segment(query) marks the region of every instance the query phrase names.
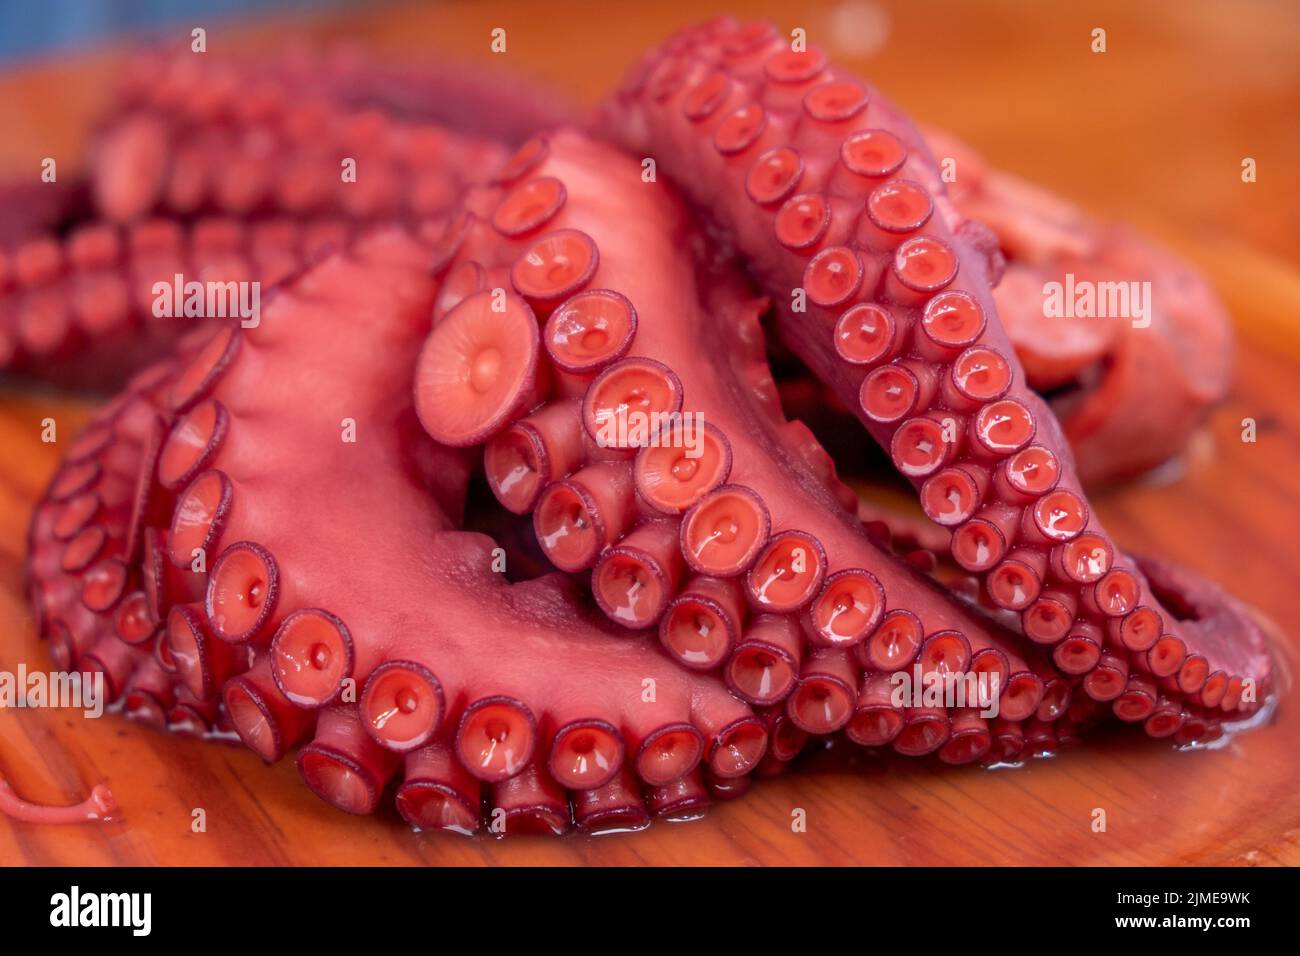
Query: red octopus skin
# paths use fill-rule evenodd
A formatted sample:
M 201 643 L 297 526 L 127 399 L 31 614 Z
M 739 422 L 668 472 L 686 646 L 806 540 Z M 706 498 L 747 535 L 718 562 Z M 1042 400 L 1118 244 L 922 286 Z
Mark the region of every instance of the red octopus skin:
M 65 463 L 32 527 L 32 601 L 51 636 L 71 633 L 71 664 L 112 648 L 114 695 L 165 660 L 174 670 L 170 691 L 222 701 L 232 727 L 253 750 L 272 761 L 301 744 L 298 761 L 307 783 L 321 796 L 349 812 L 373 812 L 386 783 L 402 775 L 397 807 L 416 825 L 477 830 L 485 796 L 508 830 L 569 826 L 569 796 L 556 779 L 578 791 L 593 822 L 604 818 L 591 805 L 609 799 L 622 820 L 634 809 L 621 804 L 638 787 L 618 775 L 625 765 L 645 788 L 652 808 L 655 792 L 705 765 L 722 777 L 741 776 L 760 761 L 767 727 L 717 679 L 673 667 L 651 639 L 629 640 L 601 622 L 559 575 L 511 586 L 494 570 L 491 539 L 454 530 L 467 469 L 462 454 L 433 446 L 415 424 L 409 382 L 436 288 L 427 272 L 428 248 L 393 232 L 356 240 L 351 255 L 335 255 L 284 286 L 256 330 L 222 329 L 214 339 L 191 348 L 182 367 L 160 366 L 148 393 L 135 388 L 113 404 L 77 447 L 91 457 Z M 64 561 L 64 535 L 82 515 L 67 513 L 75 497 L 102 484 L 102 461 L 134 463 L 143 479 L 115 497 L 114 534 L 99 549 L 78 548 L 76 561 Z M 98 596 L 91 611 L 83 598 L 83 550 L 94 551 L 89 560 L 119 560 L 125 569 L 114 595 Z M 143 623 L 127 630 L 138 643 L 128 644 L 111 634 L 113 615 L 139 589 Z M 358 562 L 344 542 L 368 542 L 383 560 Z M 202 587 L 184 581 L 203 554 Z M 162 424 L 170 428 L 163 442 L 139 448 Z M 358 440 L 342 440 L 343 419 L 353 419 Z M 118 423 L 132 422 L 129 447 Z M 161 538 L 161 556 L 143 542 Z
M 1048 393 L 1071 386 L 1051 402 L 1075 453 L 1080 479 L 1087 485 L 1131 478 L 1177 455 L 1214 406 L 1223 401 L 1230 382 L 1233 353 L 1231 327 L 1224 307 L 1203 277 L 1172 254 L 1125 225 L 1101 225 L 1065 201 L 1007 173 L 988 169 L 978 155 L 949 135 L 926 128 L 925 137 L 935 155 L 954 158 L 959 172 L 949 191 L 960 214 L 992 228 L 1007 261 L 1006 272 L 993 291 L 998 312 L 1034 389 Z M 1069 272 L 1079 281 L 1150 281 L 1150 327 L 1138 328 L 1126 319 L 1043 319 L 1043 287 L 1046 282 L 1063 282 Z
M 1054 644 L 1082 624 L 1098 630 L 1128 665 L 1130 692 L 1144 700 L 1155 696 L 1145 671 L 1173 679 L 1191 701 L 1230 713 L 1256 710 L 1268 694 L 1271 669 L 1235 674 L 1160 604 L 1141 575 L 1105 533 L 1085 500 L 1061 427 L 1043 401 L 1030 391 L 997 315 L 989 284 L 998 259 L 945 196 L 939 171 L 918 133 L 878 92 L 829 65 L 819 49 L 795 53 L 771 26 L 719 20 L 677 36 L 641 63 L 603 111 L 603 129 L 634 152 L 652 158 L 721 228 L 775 301 L 781 339 L 850 407 L 918 490 L 931 516 L 953 528 L 953 555 L 981 578 L 995 600 L 1021 613 L 1021 627 Z M 1253 681 L 1253 701 L 1240 697 Z

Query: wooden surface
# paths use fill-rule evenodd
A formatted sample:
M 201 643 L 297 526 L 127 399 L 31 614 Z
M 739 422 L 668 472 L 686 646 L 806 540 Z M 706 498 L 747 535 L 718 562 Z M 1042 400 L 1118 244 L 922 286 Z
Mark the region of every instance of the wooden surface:
M 1300 412 L 1295 402 L 1300 361 L 1300 210 L 1294 178 L 1300 156 L 1300 64 L 1293 55 L 1300 19 L 1295 3 L 990 3 L 798 4 L 786 1 L 745 5 L 788 29 L 799 26 L 922 119 L 958 132 L 995 162 L 1046 183 L 1100 213 L 1135 220 L 1204 268 L 1228 303 L 1239 329 L 1240 349 L 1235 393 L 1195 443 L 1182 476 L 1095 499 L 1103 520 L 1126 545 L 1168 554 L 1227 585 L 1280 628 L 1282 667 L 1292 669 L 1300 609 L 1295 541 L 1300 522 Z M 1020 864 L 1300 863 L 1300 702 L 1284 697 L 1275 722 L 1213 751 L 1178 753 L 1155 741 L 1106 737 L 1019 770 L 941 769 L 925 761 L 818 758 L 796 775 L 759 783 L 745 799 L 716 807 L 704 821 L 600 838 L 474 840 L 408 832 L 394 817 L 357 819 L 332 811 L 301 786 L 289 762 L 269 768 L 241 749 L 170 738 L 110 717 L 95 722 L 70 711 L 0 711 L 0 770 L 29 798 L 52 802 L 79 800 L 88 784 L 106 778 L 125 811 L 119 823 L 64 828 L 17 826 L 0 817 L 0 864 L 379 864 Z M 591 104 L 647 43 L 718 6 L 710 3 L 607 4 L 595 19 L 585 3 L 426 4 L 369 15 L 259 25 L 248 42 L 281 44 L 289 35 L 346 35 L 392 53 L 452 54 L 493 64 L 486 38 L 495 25 L 508 29 L 509 60 Z M 59 395 L 6 390 L 0 398 L 0 669 L 50 666 L 20 597 L 23 541 L 29 507 L 56 463 L 57 449 L 39 442 L 40 419 L 53 414 L 67 436 L 88 407 Z M 30 173 L 43 155 L 74 156 L 112 55 L 96 54 L 31 66 L 0 80 L 0 171 Z M 888 25 L 878 51 L 845 25 Z M 1242 184 L 1239 162 L 1248 155 L 1258 161 L 1259 183 Z M 1110 53 L 1088 52 L 1089 30 L 1106 28 Z M 1256 444 L 1239 440 L 1243 416 L 1260 422 Z M 191 811 L 206 809 L 207 833 L 190 833 Z M 1107 832 L 1091 830 L 1094 808 L 1107 811 Z M 794 809 L 806 811 L 806 833 L 791 832 Z M 231 28 L 204 23 L 220 43 Z

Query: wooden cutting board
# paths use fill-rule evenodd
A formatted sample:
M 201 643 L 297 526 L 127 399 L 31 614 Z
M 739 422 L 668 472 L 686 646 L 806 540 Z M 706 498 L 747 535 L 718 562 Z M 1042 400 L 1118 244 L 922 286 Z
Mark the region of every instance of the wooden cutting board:
M 1256 4 L 1249 17 L 1220 13 L 1210 1 L 1142 10 L 1124 2 L 1070 5 L 903 3 L 806 4 L 806 18 L 793 21 L 780 0 L 753 5 L 787 29 L 800 26 L 926 121 L 951 128 L 1000 164 L 1049 184 L 1103 214 L 1123 215 L 1153 230 L 1206 270 L 1233 312 L 1240 334 L 1237 383 L 1232 397 L 1193 444 L 1182 476 L 1093 498 L 1104 521 L 1124 544 L 1170 555 L 1228 586 L 1278 627 L 1281 668 L 1293 669 L 1300 613 L 1295 540 L 1300 521 L 1300 410 L 1293 400 L 1300 368 L 1300 214 L 1290 173 L 1297 169 L 1300 71 L 1286 50 L 1300 23 L 1294 4 Z M 242 748 L 172 738 L 114 717 L 91 721 L 66 711 L 0 711 L 0 770 L 28 799 L 72 803 L 94 782 L 108 780 L 124 812 L 108 825 L 37 828 L 0 819 L 0 864 L 1089 864 L 1300 864 L 1300 702 L 1285 693 L 1273 722 L 1211 751 L 1176 752 L 1167 744 L 1112 733 L 1020 769 L 993 771 L 849 754 L 818 755 L 793 775 L 759 782 L 744 799 L 717 806 L 700 823 L 655 825 L 642 833 L 601 837 L 474 839 L 408 832 L 395 817 L 352 818 L 328 808 L 301 786 L 290 762 L 267 768 Z M 447 51 L 486 62 L 489 29 L 506 27 L 510 65 L 534 71 L 590 104 L 650 40 L 703 14 L 700 3 L 610 4 L 598 19 L 577 2 L 538 6 L 521 2 L 429 5 L 324 20 L 267 22 L 237 34 L 221 23 L 204 24 L 219 42 L 282 44 L 287 35 L 347 36 L 393 54 Z M 0 395 L 0 670 L 50 666 L 21 596 L 24 537 L 29 509 L 55 466 L 60 449 L 40 443 L 40 419 L 53 415 L 68 436 L 92 406 L 59 394 L 8 387 Z M 45 155 L 75 158 L 114 57 L 96 53 L 29 67 L 0 79 L 0 172 L 30 174 Z M 1238 175 L 1244 155 L 1258 159 L 1261 181 L 1246 186 Z M 1089 30 L 1107 29 L 1110 53 L 1088 53 Z M 1241 442 L 1241 421 L 1258 421 L 1258 442 Z M 190 831 L 194 809 L 206 810 L 207 832 Z M 1106 810 L 1107 831 L 1092 830 L 1095 809 Z M 800 809 L 807 829 L 791 827 Z

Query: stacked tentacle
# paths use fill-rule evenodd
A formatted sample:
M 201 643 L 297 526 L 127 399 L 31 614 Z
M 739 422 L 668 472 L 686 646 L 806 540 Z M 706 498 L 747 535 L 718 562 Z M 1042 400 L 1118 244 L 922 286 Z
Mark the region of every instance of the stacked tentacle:
M 300 228 L 327 233 L 341 219 L 408 219 L 443 211 L 465 180 L 493 164 L 489 140 L 517 141 L 568 112 L 552 97 L 514 83 L 444 66 L 390 67 L 350 50 L 323 56 L 296 50 L 269 61 L 175 55 L 138 55 L 128 63 L 112 109 L 95 134 L 88 188 L 74 187 L 61 212 L 50 209 L 52 190 L 38 187 L 15 192 L 6 246 L 21 237 L 62 242 L 68 230 L 162 214 L 189 225 L 198 216 L 295 221 Z M 1199 277 L 1163 251 L 1124 228 L 1102 229 L 1067 204 L 1005 174 L 987 171 L 970 152 L 941 133 L 926 132 L 942 154 L 958 157 L 961 171 L 952 192 L 959 212 L 975 221 L 963 227 L 991 253 L 999 240 L 1010 265 L 994 296 L 1032 387 L 1050 395 L 1079 457 L 1085 483 L 1126 476 L 1180 452 L 1207 407 L 1222 399 L 1230 350 L 1222 309 Z M 113 385 L 113 370 L 140 366 L 167 344 L 147 336 L 109 349 L 97 339 L 67 335 L 69 314 L 77 310 L 64 285 L 39 292 L 23 321 L 11 301 L 0 327 L 0 365 L 75 384 Z M 1116 277 L 1154 283 L 1152 335 L 1134 334 L 1117 321 L 1039 322 L 1041 281 L 1072 270 L 1084 279 Z M 339 163 L 344 156 L 361 162 L 356 188 L 340 188 Z M 0 291 L 13 284 L 12 261 L 29 253 L 13 248 L 0 262 Z M 1124 412 L 1131 402 L 1147 410 L 1141 417 Z M 453 135 L 436 124 L 472 135 Z M 994 227 L 996 239 L 977 222 Z
M 532 515 L 540 549 L 563 571 L 590 574 L 594 599 L 612 621 L 632 630 L 655 629 L 668 652 L 686 668 L 721 672 L 736 695 L 756 706 L 781 707 L 800 730 L 821 735 L 846 728 L 851 737 L 916 755 L 937 750 L 953 763 L 979 759 L 989 749 L 988 733 L 957 735 L 962 744 L 946 749 L 951 727 L 985 730 L 969 715 L 891 708 L 890 674 L 919 665 L 922 673 L 996 672 L 1005 717 L 1057 719 L 1069 702 L 1044 698 L 1045 659 L 1018 651 L 1000 632 L 974 619 L 911 568 L 877 549 L 853 510 L 855 499 L 834 477 L 834 465 L 805 427 L 784 420 L 773 388 L 757 317 L 764 310 L 733 269 L 717 265 L 679 201 L 642 181 L 636 162 L 575 134 L 563 132 L 527 143 L 496 187 L 475 190 L 416 377 L 416 405 L 429 434 L 450 445 L 483 443 L 488 481 L 503 506 Z
M 1054 415 L 1030 389 L 995 310 L 989 280 L 1003 262 L 984 231 L 959 215 L 945 195 L 938 167 L 912 125 L 876 91 L 835 68 L 818 49 L 794 50 L 768 25 L 719 21 L 675 37 L 641 64 L 605 110 L 605 125 L 611 135 L 655 160 L 723 229 L 774 300 L 781 338 L 860 420 L 918 492 L 926 515 L 951 531 L 951 557 L 979 579 L 992 603 L 1015 614 L 1028 641 L 1050 648 L 1078 634 L 1106 648 L 1107 679 L 1083 680 L 1084 689 L 1128 721 L 1146 721 L 1167 702 L 1220 715 L 1254 711 L 1270 688 L 1269 660 L 1256 631 L 1224 637 L 1192 626 L 1164 607 L 1144 575 L 1104 531 L 1081 490 L 1071 453 Z

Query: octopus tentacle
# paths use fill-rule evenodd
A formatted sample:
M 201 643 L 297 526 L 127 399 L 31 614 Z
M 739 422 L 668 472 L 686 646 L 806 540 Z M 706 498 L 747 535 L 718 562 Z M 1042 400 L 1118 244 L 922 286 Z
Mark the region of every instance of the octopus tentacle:
M 0 775 L 0 813 L 13 819 L 29 823 L 60 824 L 110 820 L 116 809 L 116 804 L 108 788 L 101 784 L 94 787 L 86 799 L 76 804 L 67 806 L 50 806 L 33 803 L 20 798 L 5 779 Z
M 982 580 L 992 601 L 1021 615 L 1022 628 L 1063 640 L 1071 615 L 1103 627 L 1109 644 L 1135 664 L 1149 667 L 1148 651 L 1168 637 L 1163 662 L 1214 656 L 1166 609 L 1101 526 L 1084 496 L 1060 425 L 1040 398 L 1029 390 L 989 293 L 989 260 L 958 231 L 962 220 L 944 193 L 937 167 L 914 127 L 877 92 L 828 64 L 820 51 L 792 52 L 774 32 L 761 41 L 735 45 L 743 30 L 723 24 L 691 31 L 652 56 L 606 107 L 602 126 L 632 149 L 651 150 L 658 164 L 725 229 L 777 302 L 778 330 L 787 346 L 835 391 L 915 487 L 931 516 L 952 528 L 953 559 Z M 797 193 L 779 203 L 745 190 L 747 176 L 762 176 L 769 151 L 783 149 L 799 154 Z M 717 71 L 726 75 L 728 93 L 716 111 L 701 119 L 688 110 L 690 94 Z M 820 100 L 852 88 L 859 92 L 852 112 L 827 114 Z M 1262 700 L 1271 679 L 1269 668 L 1228 675 L 1228 681 L 1252 680 Z
M 458 172 L 498 156 L 498 145 L 457 136 L 434 124 L 406 124 L 375 112 L 353 113 L 329 111 L 285 114 L 280 121 L 307 116 L 316 122 L 310 129 L 277 127 L 275 117 L 244 130 L 226 123 L 167 125 L 152 113 L 136 114 L 105 129 L 96 149 L 94 167 L 96 204 L 110 222 L 129 222 L 160 213 L 186 217 L 207 212 L 239 217 L 345 218 L 366 221 L 389 219 L 406 214 L 431 215 L 446 207 L 458 193 Z M 354 181 L 342 178 L 338 157 L 351 157 L 358 164 Z M 158 168 L 149 175 L 141 175 L 140 167 L 146 163 Z M 221 148 L 232 155 L 216 164 Z
M 299 44 L 276 55 L 211 52 L 199 59 L 186 50 L 146 48 L 134 52 L 119 75 L 115 91 L 121 112 L 131 108 L 154 109 L 194 121 L 218 118 L 267 119 L 278 115 L 287 102 L 296 102 L 318 111 L 327 103 L 353 110 L 373 110 L 404 119 L 426 121 L 470 132 L 481 137 L 518 145 L 539 128 L 564 121 L 573 109 L 553 90 L 501 71 L 470 70 L 444 58 L 427 58 L 417 63 L 380 60 L 363 48 L 340 43 L 316 50 Z
M 53 478 L 42 502 L 36 507 L 30 532 L 28 578 L 40 634 L 54 641 L 53 651 L 60 666 L 74 666 L 103 639 L 142 653 L 157 628 L 145 605 L 139 559 L 144 549 L 143 529 L 167 504 L 152 478 L 163 429 L 154 402 L 166 379 L 138 379 L 116 403 L 101 411 L 72 445 L 67 459 Z M 172 373 L 174 366 L 159 366 L 159 372 Z M 119 660 L 119 652 L 113 651 L 111 661 Z
M 966 670 L 973 652 L 997 655 L 1004 705 L 1020 718 L 1035 709 L 1041 680 L 1012 644 L 965 614 L 911 569 L 880 552 L 846 504 L 828 457 L 805 428 L 784 421 L 772 392 L 755 303 L 733 275 L 683 261 L 676 247 L 699 248 L 680 206 L 639 182 L 639 170 L 628 158 L 563 130 L 524 148 L 533 159 L 526 178 L 470 194 L 468 205 L 481 211 L 448 268 L 511 278 L 511 288 L 473 290 L 437 320 L 417 368 L 416 402 L 423 424 L 437 440 L 457 444 L 486 443 L 487 482 L 507 509 L 533 514 L 538 543 L 555 565 L 571 573 L 591 569 L 593 596 L 611 620 L 632 630 L 657 629 L 668 651 L 693 670 L 721 669 L 734 693 L 756 705 L 787 702 L 794 722 L 811 733 L 834 733 L 851 719 L 863 668 L 896 671 L 918 662 L 924 673 Z M 541 183 L 549 198 L 524 232 L 500 226 Z M 913 623 L 910 651 L 900 652 L 897 620 Z M 630 435 L 654 416 L 657 434 Z
M 1190 654 L 1165 635 L 1139 657 L 1126 656 L 1105 628 L 1082 618 L 1073 622 L 1067 636 L 1053 647 L 1052 663 L 1076 685 L 1088 688 L 1088 696 L 1076 698 L 1081 703 L 1114 700 L 1127 685 L 1131 669 L 1138 677 L 1138 696 L 1150 698 L 1155 694 L 1148 681 L 1154 677 L 1160 691 L 1174 695 L 1161 700 L 1163 710 L 1171 710 L 1182 701 L 1200 707 L 1210 676 L 1209 703 L 1217 707 L 1230 684 L 1230 675 L 1222 670 L 1211 676 L 1209 660 L 1202 654 Z M 1270 637 L 1258 614 L 1210 580 L 1167 558 L 1139 555 L 1133 557 L 1135 571 L 1143 576 L 1161 603 L 1192 636 L 1194 644 L 1223 661 L 1230 669 L 1243 673 L 1271 671 Z M 978 606 L 984 614 L 1011 625 L 1011 612 L 997 607 L 972 576 L 964 576 L 950 555 L 939 554 L 936 540 L 927 540 L 925 553 L 933 559 L 933 576 L 966 601 Z M 887 507 L 863 505 L 885 537 L 896 536 L 906 547 L 915 546 L 916 519 Z M 1234 692 L 1245 687 L 1245 680 L 1233 685 Z M 1250 706 L 1243 713 L 1253 712 L 1258 706 Z
M 1087 485 L 1131 477 L 1178 455 L 1209 410 L 1225 398 L 1232 362 L 1231 331 L 1225 309 L 1203 278 L 1173 255 L 1128 227 L 1096 223 L 1078 208 L 1006 173 L 986 168 L 979 156 L 947 134 L 927 128 L 924 136 L 936 154 L 955 158 L 961 173 L 949 189 L 959 214 L 992 228 L 1006 261 L 1006 272 L 993 290 L 998 314 L 1024 366 L 1029 385 L 1048 395 L 1073 449 L 1080 478 Z M 1044 283 L 1064 283 L 1073 274 L 1075 284 L 1148 281 L 1150 313 L 1137 322 L 1123 316 L 1044 319 Z
M 103 677 L 105 705 L 124 700 L 124 715 L 155 726 L 168 726 L 177 700 L 174 684 L 153 654 L 157 626 L 144 599 L 141 558 L 145 550 L 143 528 L 168 506 L 164 494 L 153 479 L 162 430 L 157 401 L 177 367 L 172 361 L 149 369 L 134 378 L 118 398 L 97 412 L 83 432 L 70 443 L 66 457 L 34 511 L 28 538 L 27 586 L 39 636 L 47 639 L 54 664 L 63 671 Z M 86 800 L 73 807 L 45 808 L 21 800 L 0 780 L 0 813 L 35 822 L 68 822 L 108 819 L 115 807 L 107 787 L 97 785 Z
M 187 280 L 278 282 L 328 247 L 342 245 L 356 224 L 383 221 L 414 223 L 436 218 L 457 200 L 464 185 L 501 161 L 504 142 L 520 141 L 537 123 L 554 122 L 569 112 L 558 98 L 536 88 L 439 67 L 416 70 L 372 62 L 358 55 L 315 56 L 300 50 L 271 61 L 190 55 L 138 56 L 128 65 L 115 102 L 93 135 L 88 180 L 54 193 L 5 187 L 15 214 L 5 228 L 0 263 L 0 367 L 98 389 L 121 382 L 121 371 L 160 356 L 173 340 L 175 324 L 149 321 L 153 284 L 182 273 Z M 358 162 L 355 180 L 345 181 L 340 164 L 344 156 Z
M 160 58 L 145 57 L 126 71 L 116 104 L 98 129 L 92 147 L 92 191 L 101 214 L 110 221 L 129 222 L 164 212 L 180 216 L 214 212 L 238 217 L 282 215 L 373 220 L 413 211 L 417 216 L 437 213 L 456 198 L 462 173 L 498 159 L 501 148 L 492 138 L 451 132 L 435 117 L 448 92 L 417 97 L 409 86 L 406 104 L 394 102 L 397 86 L 362 64 L 321 58 L 286 58 L 270 64 L 227 57 L 216 61 L 184 54 Z M 504 98 L 488 84 L 476 94 L 484 115 L 493 113 Z M 355 182 L 344 182 L 339 165 L 344 156 L 357 162 Z M 473 123 L 471 114 L 459 110 L 454 118 Z
M 224 329 L 153 386 L 150 408 L 171 426 L 170 437 L 150 460 L 150 478 L 192 470 L 167 464 L 204 450 L 206 468 L 183 487 L 152 479 L 151 488 L 171 505 L 167 533 L 152 523 L 129 574 L 154 568 L 161 547 L 165 571 L 141 607 L 166 606 L 163 641 L 134 645 L 112 638 L 112 648 L 149 661 L 148 682 L 136 681 L 137 708 L 154 718 L 180 701 L 219 698 L 233 732 L 264 759 L 275 760 L 302 744 L 297 765 L 311 789 L 348 812 L 373 812 L 390 778 L 412 774 L 398 790 L 400 810 L 417 825 L 477 829 L 479 793 L 504 814 L 506 831 L 567 828 L 570 793 L 608 787 L 625 766 L 654 794 L 670 789 L 670 811 L 699 802 L 695 787 L 677 784 L 706 765 L 719 780 L 746 774 L 764 755 L 767 729 L 718 680 L 674 667 L 653 639 L 621 640 L 556 576 L 510 586 L 494 571 L 491 539 L 459 531 L 431 489 L 468 470 L 457 452 L 434 448 L 415 426 L 408 380 L 434 295 L 426 247 L 394 231 L 357 239 L 347 256 L 334 256 L 282 288 L 258 329 Z M 355 537 L 391 542 L 389 560 L 363 570 L 337 558 L 337 542 Z M 192 439 L 185 414 L 210 400 L 227 410 L 227 426 L 219 442 Z M 172 588 L 164 576 L 195 565 L 206 568 L 202 599 L 182 600 L 191 587 Z M 48 568 L 47 548 L 37 543 L 32 571 L 42 594 L 62 580 Z M 75 473 L 54 482 L 60 504 L 86 482 Z M 34 539 L 43 543 L 56 513 L 42 509 Z M 72 619 L 46 596 L 51 629 Z M 330 523 L 303 523 L 307 501 L 313 513 L 333 515 Z M 351 418 L 358 443 L 344 440 L 339 423 Z M 166 647 L 169 672 L 149 653 Z M 133 423 L 134 396 L 118 414 Z M 120 445 L 109 441 L 99 454 L 112 457 Z M 78 606 L 97 628 L 104 618 Z
M 209 217 L 187 224 L 156 218 L 121 228 L 105 221 L 78 224 L 64 237 L 34 237 L 15 250 L 15 257 L 41 250 L 49 257 L 48 267 L 19 274 L 14 286 L 0 292 L 0 335 L 14 344 L 6 366 L 23 370 L 56 370 L 60 380 L 96 384 L 122 374 L 112 361 L 127 354 L 135 361 L 159 355 L 206 320 L 182 316 L 160 317 L 155 307 L 160 297 L 155 285 L 164 283 L 170 311 L 174 278 L 179 273 L 186 282 L 259 282 L 269 287 L 320 254 L 322 248 L 345 239 L 351 228 L 345 221 L 308 225 L 282 219 L 253 223 L 231 218 Z
M 1199 653 L 1189 658 L 1169 638 L 1161 638 L 1141 657 L 1128 656 L 1098 624 L 1083 619 L 1074 621 L 1066 638 L 1054 646 L 1051 660 L 1058 674 L 1040 672 L 1046 688 L 1036 718 L 1057 723 L 1053 731 L 1058 739 L 1072 739 L 1095 722 L 1100 707 L 1112 711 L 1122 721 L 1142 724 L 1150 737 L 1174 737 L 1180 745 L 1212 742 L 1223 734 L 1222 723 L 1251 715 L 1262 701 L 1250 700 L 1245 680 L 1235 681 L 1223 669 L 1211 674 L 1208 659 Z M 1254 612 L 1213 583 L 1167 559 L 1138 556 L 1134 564 L 1163 604 L 1193 636 L 1194 643 L 1239 674 L 1272 670 L 1267 632 Z M 961 570 L 950 557 L 926 551 L 933 559 L 933 574 L 955 593 L 995 620 L 1005 620 L 1014 614 L 996 606 L 972 578 L 957 576 Z M 887 540 L 892 536 L 905 548 L 913 546 L 917 532 L 912 517 L 878 506 L 867 509 Z

